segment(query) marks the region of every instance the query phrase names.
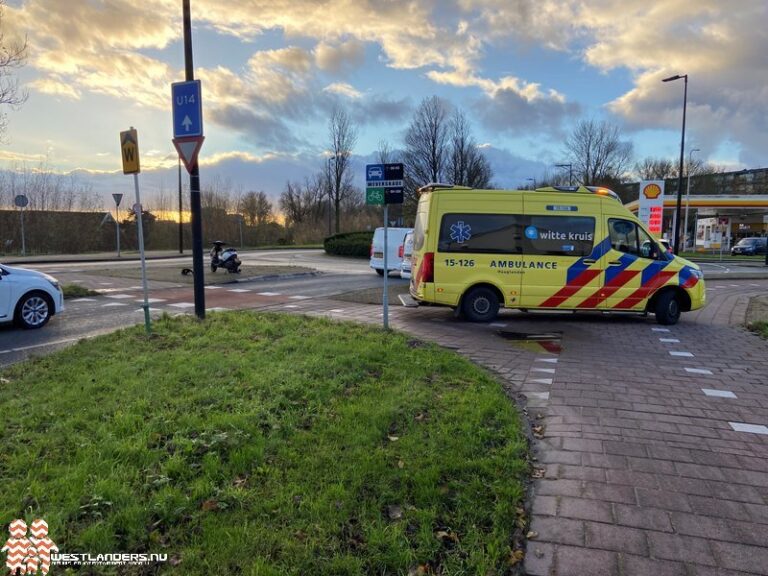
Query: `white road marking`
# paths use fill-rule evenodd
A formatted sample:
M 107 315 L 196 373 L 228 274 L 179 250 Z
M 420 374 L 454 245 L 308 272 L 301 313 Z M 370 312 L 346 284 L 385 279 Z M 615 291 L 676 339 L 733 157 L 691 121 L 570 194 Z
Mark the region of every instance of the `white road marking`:
M 551 385 L 553 381 L 553 379 L 549 378 L 543 378 L 539 379 L 529 379 L 525 382 L 532 383 Z
M 165 302 L 166 300 L 165 299 L 153 298 L 148 298 L 147 302 L 151 304 L 154 303 Z M 134 301 L 138 303 L 142 303 L 145 301 L 142 299 L 138 299 Z
M 654 327 L 650 329 L 655 332 L 662 332 L 666 333 L 670 332 L 670 330 L 666 328 L 662 328 Z
M 694 354 L 689 352 L 681 351 L 669 351 L 670 356 L 681 357 L 694 357 Z
M 0 351 L 0 354 L 4 354 L 12 352 L 19 352 L 42 347 L 50 346 L 72 342 L 75 342 L 86 337 L 78 337 L 74 338 L 70 338 L 64 339 L 43 343 L 20 347 L 16 347 L 11 349 L 5 350 Z
M 102 307 L 114 307 L 127 306 L 127 304 L 126 303 L 116 302 L 112 302 L 104 304 L 103 303 Z
M 229 308 L 221 307 L 212 307 L 214 308 L 209 308 L 207 309 L 208 311 L 219 312 L 227 311 L 231 310 Z
M 762 287 L 762 285 L 753 283 L 751 283 L 750 286 L 757 287 Z
M 285 305 L 284 308 L 293 309 L 300 308 L 296 305 Z
M 729 422 L 729 424 L 733 429 L 734 431 L 752 433 L 764 435 L 768 435 L 768 427 L 763 425 L 758 425 L 743 423 L 733 422 Z
M 734 284 L 732 284 L 728 286 L 732 287 L 740 287 L 740 285 Z
M 557 363 L 559 359 L 555 358 L 536 358 L 535 361 L 551 363 Z
M 724 390 L 710 389 L 702 389 L 702 391 L 705 395 L 714 397 L 731 398 L 735 399 L 737 398 L 736 394 L 731 391 Z
M 226 290 L 229 292 L 238 293 L 244 293 L 249 292 L 252 290 L 239 288 L 237 289 L 230 289 Z
M 659 338 L 660 343 L 661 342 L 672 343 L 679 343 L 680 341 L 679 339 L 673 338 Z
M 553 368 L 531 368 L 530 372 L 539 372 L 553 374 L 557 371 Z
M 97 299 L 89 298 L 78 298 L 70 301 L 71 303 L 86 302 L 95 302 L 96 300 Z
M 204 288 L 207 290 L 213 290 L 220 289 L 223 287 L 219 286 L 205 286 Z
M 332 309 L 328 311 L 332 313 L 342 313 L 346 310 L 342 309 Z
M 148 310 L 150 313 L 155 312 L 162 312 L 163 310 L 159 308 L 155 308 L 149 307 Z M 143 307 L 138 309 L 137 309 L 133 312 L 143 313 L 144 311 Z
M 489 324 L 490 327 L 494 327 L 503 328 L 507 326 L 509 324 L 505 323 L 493 323 Z
M 707 369 L 691 368 L 685 367 L 685 371 L 689 373 L 705 375 L 711 375 L 714 373 L 713 372 Z
M 548 400 L 551 393 L 547 392 L 528 392 L 527 391 L 526 396 L 538 399 L 544 400 Z
M 119 299 L 123 299 L 134 298 L 134 296 L 133 295 L 121 294 L 111 294 L 107 295 L 108 298 Z
M 195 304 L 194 303 L 186 302 L 181 302 L 177 303 L 173 303 L 168 305 L 171 306 L 179 308 L 191 308 L 195 306 Z
M 291 299 L 298 300 L 303 300 L 310 299 L 312 298 L 308 296 L 298 295 L 288 297 Z
M 278 292 L 260 292 L 256 294 L 258 295 L 265 296 L 278 296 L 282 294 Z
M 99 282 L 99 285 L 106 286 L 111 286 L 115 283 L 109 282 Z

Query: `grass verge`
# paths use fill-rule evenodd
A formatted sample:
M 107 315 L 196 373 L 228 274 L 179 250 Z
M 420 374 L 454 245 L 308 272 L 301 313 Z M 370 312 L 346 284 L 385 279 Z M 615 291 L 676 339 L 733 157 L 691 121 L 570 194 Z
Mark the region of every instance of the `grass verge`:
M 65 299 L 80 298 L 99 295 L 99 293 L 90 289 L 85 287 L 78 284 L 67 284 L 61 286 Z
M 512 539 L 524 494 L 527 448 L 514 408 L 497 383 L 485 372 L 453 353 L 372 328 L 301 317 L 238 312 L 211 315 L 203 324 L 189 317 L 159 319 L 149 340 L 140 326 L 81 343 L 60 353 L 3 370 L 0 382 L 1 454 L 0 522 L 5 526 L 14 518 L 46 518 L 52 538 L 64 553 L 167 553 L 171 558 L 161 571 L 182 574 L 340 575 L 349 574 L 505 574 L 513 558 Z

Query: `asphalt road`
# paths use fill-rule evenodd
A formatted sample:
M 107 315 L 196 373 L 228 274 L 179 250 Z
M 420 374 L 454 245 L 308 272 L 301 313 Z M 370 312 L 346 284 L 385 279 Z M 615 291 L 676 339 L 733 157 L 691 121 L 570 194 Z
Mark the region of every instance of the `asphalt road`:
M 54 275 L 63 283 L 77 282 L 102 293 L 98 297 L 67 300 L 63 314 L 55 316 L 42 330 L 22 330 L 10 325 L 0 326 L 0 366 L 11 364 L 35 355 L 42 355 L 71 344 L 83 338 L 89 338 L 143 322 L 141 282 L 135 279 L 88 275 L 89 269 L 104 268 L 106 264 L 77 262 L 26 266 Z M 367 261 L 328 257 L 319 250 L 262 252 L 244 255 L 247 264 L 286 264 L 316 269 L 318 274 L 300 274 L 295 277 L 241 282 L 206 288 L 206 308 L 210 310 L 267 308 L 283 302 L 289 311 L 296 302 L 327 298 L 346 293 L 382 286 L 383 280 L 368 267 Z M 164 313 L 175 314 L 194 313 L 194 295 L 191 286 L 166 282 L 149 282 L 149 297 L 151 313 L 154 318 Z M 179 268 L 191 265 L 190 257 L 150 262 L 151 266 L 170 266 Z M 109 267 L 137 267 L 137 261 L 108 263 Z M 388 279 L 394 285 L 403 285 L 408 281 L 392 276 Z
M 55 317 L 43 330 L 26 331 L 10 326 L 0 326 L 0 366 L 14 363 L 34 355 L 44 354 L 77 341 L 143 322 L 141 283 L 135 279 L 107 277 L 89 274 L 89 270 L 108 267 L 138 267 L 136 259 L 106 263 L 100 262 L 53 263 L 26 266 L 55 275 L 63 283 L 77 282 L 102 293 L 99 297 L 67 300 L 65 313 Z M 314 299 L 327 299 L 344 293 L 382 286 L 382 279 L 370 270 L 367 261 L 326 256 L 321 250 L 275 250 L 242 253 L 241 258 L 246 265 L 292 265 L 317 270 L 317 275 L 304 274 L 296 277 L 246 282 L 205 288 L 207 309 L 272 309 L 283 307 L 289 312 L 299 303 L 308 304 Z M 155 316 L 165 313 L 188 314 L 194 311 L 193 290 L 187 285 L 165 282 L 149 282 L 151 312 Z M 702 265 L 713 286 L 720 280 L 765 271 L 759 267 L 728 263 L 706 263 Z M 721 284 L 717 289 L 718 294 L 747 294 L 755 290 L 755 285 L 747 279 Z M 178 258 L 149 261 L 151 267 L 191 267 L 191 255 Z M 389 281 L 394 285 L 401 285 L 407 282 L 392 276 Z M 372 309 L 372 315 L 380 311 Z

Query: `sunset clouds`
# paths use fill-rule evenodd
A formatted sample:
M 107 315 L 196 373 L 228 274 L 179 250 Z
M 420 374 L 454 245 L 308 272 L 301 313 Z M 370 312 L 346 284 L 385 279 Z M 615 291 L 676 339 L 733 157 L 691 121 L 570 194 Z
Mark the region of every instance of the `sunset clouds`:
M 765 165 L 764 135 L 768 130 L 767 4 L 761 0 L 724 1 L 706 0 L 468 0 L 191 0 L 197 56 L 195 75 L 203 81 L 206 126 L 220 135 L 206 143 L 210 156 L 248 161 L 276 154 L 322 155 L 324 124 L 333 105 L 345 105 L 362 127 L 360 154 L 372 152 L 382 126 L 391 126 L 387 136 L 394 139 L 421 98 L 437 93 L 467 111 L 484 141 L 522 155 L 532 134 L 556 144 L 580 117 L 602 115 L 635 133 L 679 130 L 682 86 L 661 84 L 661 77 L 689 73 L 689 130 L 697 146 L 752 166 Z M 168 145 L 169 83 L 183 79 L 180 0 L 17 0 L 6 5 L 3 23 L 6 36 L 29 39 L 28 87 L 37 103 L 49 98 L 63 109 L 93 111 L 93 97 L 105 109 L 110 101 L 132 104 L 150 124 L 153 149 Z M 99 145 L 93 144 L 91 157 L 96 161 Z M 35 154 L 27 145 L 18 153 Z

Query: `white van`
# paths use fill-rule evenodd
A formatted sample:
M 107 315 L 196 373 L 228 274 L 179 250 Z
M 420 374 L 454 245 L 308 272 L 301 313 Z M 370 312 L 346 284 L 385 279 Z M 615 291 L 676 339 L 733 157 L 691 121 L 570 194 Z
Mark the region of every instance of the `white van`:
M 411 279 L 411 258 L 412 256 L 414 243 L 413 238 L 413 232 L 409 232 L 405 237 L 403 254 L 400 272 L 401 277 L 405 279 Z
M 405 228 L 387 227 L 387 266 L 388 272 L 396 271 L 400 271 L 403 258 L 405 237 L 408 233 L 413 232 L 413 228 Z M 384 228 L 380 227 L 375 230 L 370 250 L 370 267 L 374 269 L 379 275 L 383 276 L 384 272 Z

